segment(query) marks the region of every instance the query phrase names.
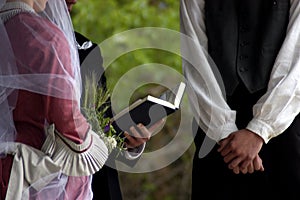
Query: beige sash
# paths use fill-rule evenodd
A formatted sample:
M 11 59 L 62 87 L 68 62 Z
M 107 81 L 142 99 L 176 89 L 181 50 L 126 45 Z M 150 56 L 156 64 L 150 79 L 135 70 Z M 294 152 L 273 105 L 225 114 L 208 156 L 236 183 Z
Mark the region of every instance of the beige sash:
M 56 131 L 54 125 L 50 125 L 46 131 L 47 137 L 45 142 L 41 150 L 36 149 L 27 145 L 20 143 L 4 143 L 1 148 L 8 148 L 8 153 L 14 155 L 13 165 L 12 166 L 8 188 L 6 198 L 6 200 L 17 200 L 21 199 L 24 190 L 39 180 L 52 174 L 58 174 L 62 173 L 69 176 L 89 176 L 102 168 L 108 156 L 108 152 L 106 146 L 96 133 L 91 130 L 87 134 L 86 138 L 82 144 L 76 144 Z M 34 185 L 34 189 L 38 191 L 47 185 L 51 180 Z

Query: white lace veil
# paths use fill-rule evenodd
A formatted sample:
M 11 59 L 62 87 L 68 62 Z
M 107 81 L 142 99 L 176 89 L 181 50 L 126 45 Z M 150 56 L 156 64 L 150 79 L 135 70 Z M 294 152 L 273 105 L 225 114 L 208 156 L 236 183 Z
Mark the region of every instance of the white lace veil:
M 33 7 L 21 0 L 0 0 L 0 143 L 1 155 L 6 154 L 5 146 L 6 142 L 14 141 L 16 137 L 16 133 L 13 118 L 13 111 L 15 107 L 19 90 L 23 90 L 68 100 L 76 100 L 79 106 L 81 91 L 81 80 L 78 55 L 76 47 L 73 29 L 70 17 L 64 0 L 32 0 Z M 10 34 L 17 34 L 21 37 L 25 34 L 30 35 L 31 38 L 34 38 L 33 42 L 37 43 L 43 48 L 47 50 L 47 55 L 38 55 L 31 58 L 26 57 L 28 51 L 34 51 L 34 49 L 22 49 L 22 46 L 14 49 L 12 43 L 16 47 L 15 41 L 10 40 Z M 17 32 L 20 30 L 11 30 L 6 27 L 10 19 L 22 11 L 30 15 L 36 15 L 33 23 L 28 23 L 28 20 L 20 20 L 26 27 L 26 32 Z M 57 50 L 48 40 L 57 37 L 57 31 L 61 31 L 67 40 L 54 40 L 58 42 L 63 41 L 67 41 L 65 45 L 69 47 L 62 52 Z M 57 63 L 34 62 L 30 62 L 35 59 L 43 60 L 44 56 L 56 57 Z M 43 33 L 46 37 L 40 37 L 40 33 L 36 30 L 35 26 L 38 22 L 40 26 L 45 26 L 47 32 Z M 67 62 L 61 62 L 61 56 L 69 60 L 67 67 L 63 64 Z M 19 57 L 16 57 L 16 50 L 25 52 Z M 42 66 L 32 66 L 32 63 L 40 63 Z M 57 71 L 53 72 L 52 67 L 55 63 Z M 49 27 L 48 20 L 53 23 Z M 28 41 L 30 47 L 31 41 Z

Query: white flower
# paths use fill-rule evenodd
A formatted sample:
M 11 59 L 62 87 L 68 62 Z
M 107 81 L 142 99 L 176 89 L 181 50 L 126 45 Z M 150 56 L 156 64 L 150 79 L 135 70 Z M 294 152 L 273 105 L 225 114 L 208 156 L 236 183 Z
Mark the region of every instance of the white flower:
M 117 142 L 115 138 L 111 136 L 106 136 L 102 137 L 103 140 L 108 149 L 109 153 L 110 152 L 117 147 Z
M 115 138 L 113 137 L 108 137 L 108 141 L 110 144 L 112 148 L 116 148 L 117 146 L 117 142 Z

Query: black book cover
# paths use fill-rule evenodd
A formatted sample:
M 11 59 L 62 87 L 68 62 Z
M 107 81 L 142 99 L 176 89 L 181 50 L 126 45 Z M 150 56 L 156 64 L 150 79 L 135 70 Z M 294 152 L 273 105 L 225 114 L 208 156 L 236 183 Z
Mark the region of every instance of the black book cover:
M 163 93 L 159 98 L 149 95 L 144 98 L 138 100 L 112 118 L 112 124 L 116 130 L 129 130 L 130 127 L 141 123 L 147 127 L 149 127 L 156 122 L 173 113 L 178 110 L 185 90 L 185 83 L 181 82 L 177 87 L 172 90 L 168 90 Z

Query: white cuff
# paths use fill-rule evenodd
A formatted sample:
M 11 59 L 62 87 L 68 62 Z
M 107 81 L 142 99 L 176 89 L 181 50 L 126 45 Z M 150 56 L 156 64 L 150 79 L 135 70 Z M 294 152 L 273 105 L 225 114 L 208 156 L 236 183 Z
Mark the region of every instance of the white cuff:
M 260 120 L 256 119 L 252 119 L 249 123 L 246 128 L 251 131 L 255 133 L 261 137 L 262 137 L 265 143 L 268 143 L 270 139 L 271 139 L 277 135 L 271 134 L 273 133 L 273 129 L 267 124 Z
M 217 128 L 209 128 L 208 132 L 207 130 L 206 132 L 207 136 L 216 141 L 217 142 L 218 142 L 223 139 L 227 137 L 232 133 L 238 130 L 238 129 L 235 123 L 229 123 Z
M 125 156 L 126 159 L 130 160 L 134 160 L 141 156 L 141 155 L 144 151 L 146 144 L 147 143 L 143 143 L 143 144 L 133 149 L 128 150 L 124 152 Z
M 101 169 L 105 163 L 108 157 L 108 150 L 104 143 L 97 134 L 90 129 L 87 134 L 85 139 L 82 144 L 77 144 L 70 140 L 66 138 L 55 129 L 54 125 L 50 125 L 46 131 L 47 136 L 46 140 L 43 145 L 41 150 L 50 157 L 53 161 L 55 163 L 62 168 L 63 173 L 69 176 L 87 176 L 93 174 Z

